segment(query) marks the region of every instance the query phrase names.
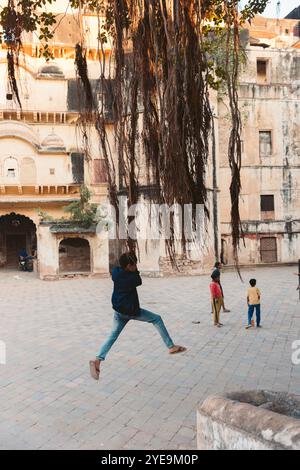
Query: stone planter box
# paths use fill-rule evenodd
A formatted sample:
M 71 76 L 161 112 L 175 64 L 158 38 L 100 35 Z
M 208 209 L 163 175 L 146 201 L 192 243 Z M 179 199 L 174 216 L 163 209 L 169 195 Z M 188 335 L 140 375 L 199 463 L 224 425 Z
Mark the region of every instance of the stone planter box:
M 300 450 L 300 396 L 289 394 L 264 391 L 250 391 L 227 394 L 222 396 L 209 396 L 197 411 L 197 444 L 199 450 Z

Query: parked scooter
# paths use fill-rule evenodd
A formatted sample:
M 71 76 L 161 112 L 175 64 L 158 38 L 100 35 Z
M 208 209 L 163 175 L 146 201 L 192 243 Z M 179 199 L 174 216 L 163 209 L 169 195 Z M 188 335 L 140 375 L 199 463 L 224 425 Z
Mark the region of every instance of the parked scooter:
M 29 256 L 27 258 L 23 258 L 19 257 L 19 269 L 22 271 L 28 272 L 32 272 L 33 270 L 33 258 Z

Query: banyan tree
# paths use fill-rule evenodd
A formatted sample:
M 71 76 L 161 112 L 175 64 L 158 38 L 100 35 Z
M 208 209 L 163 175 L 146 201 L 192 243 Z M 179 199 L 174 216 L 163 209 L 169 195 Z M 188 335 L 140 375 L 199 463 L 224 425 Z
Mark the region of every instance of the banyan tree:
M 125 190 L 130 204 L 137 203 L 140 194 L 139 187 L 140 166 L 142 162 L 148 186 L 154 189 L 148 193 L 149 200 L 165 204 L 203 204 L 207 218 L 211 215 L 208 207 L 206 180 L 207 164 L 213 138 L 213 111 L 210 98 L 211 90 L 217 90 L 222 87 L 227 96 L 231 125 L 228 146 L 228 158 L 231 170 L 230 186 L 232 239 L 234 255 L 237 261 L 239 242 L 243 235 L 239 212 L 241 153 L 241 121 L 238 100 L 238 80 L 242 49 L 241 32 L 246 22 L 265 9 L 268 0 L 251 0 L 240 2 L 233 0 L 70 0 L 70 4 L 78 16 L 80 32 L 80 41 L 74 45 L 76 70 L 79 87 L 82 92 L 80 120 L 79 124 L 88 157 L 88 126 L 94 125 L 98 133 L 102 154 L 107 166 L 110 200 L 116 207 L 119 190 Z M 16 78 L 19 56 L 22 52 L 22 33 L 38 30 L 41 43 L 41 53 L 47 58 L 52 57 L 47 44 L 57 26 L 55 15 L 49 11 L 54 0 L 7 0 L 7 5 L 1 10 L 0 19 L 2 30 L 1 39 L 7 49 L 8 77 L 10 88 L 18 105 L 22 107 L 18 91 L 18 82 Z M 97 102 L 88 76 L 87 47 L 80 17 L 83 10 L 91 10 L 98 18 L 98 55 L 100 67 L 98 98 Z M 117 159 L 113 156 L 107 135 L 104 97 L 107 93 L 107 86 L 111 94 L 114 119 L 114 134 L 117 152 Z M 166 241 L 170 257 L 174 259 L 174 239 Z M 46 4 L 48 11 L 42 11 Z

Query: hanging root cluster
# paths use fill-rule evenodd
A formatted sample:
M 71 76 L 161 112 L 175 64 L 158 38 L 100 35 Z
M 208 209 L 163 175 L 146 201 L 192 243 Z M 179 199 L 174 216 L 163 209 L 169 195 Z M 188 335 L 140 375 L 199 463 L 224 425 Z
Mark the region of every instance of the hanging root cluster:
M 241 188 L 241 178 L 240 174 L 241 166 L 241 132 L 242 128 L 240 112 L 238 102 L 238 87 L 239 65 L 239 53 L 240 49 L 239 34 L 240 26 L 237 9 L 232 7 L 225 2 L 224 6 L 226 15 L 227 23 L 226 58 L 226 71 L 227 89 L 231 118 L 231 130 L 229 138 L 228 153 L 228 158 L 231 171 L 230 198 L 231 196 L 231 226 L 232 236 L 233 256 L 238 273 L 240 274 L 238 262 L 238 251 L 240 239 L 243 235 L 242 223 L 241 223 L 239 207 Z
M 77 81 L 77 91 L 80 117 L 77 124 L 79 130 L 85 157 L 88 162 L 90 159 L 90 150 L 89 127 L 94 118 L 95 100 L 91 84 L 88 75 L 88 69 L 86 57 L 86 50 L 83 46 L 83 44 L 77 43 L 75 47 L 75 58 Z
M 217 15 L 226 18 L 228 34 L 234 36 L 234 43 L 238 49 L 239 32 L 236 26 L 235 2 L 228 2 L 227 11 L 223 7 L 224 2 L 180 0 L 108 0 L 106 8 L 106 33 L 114 39 L 115 85 L 115 134 L 118 156 L 119 182 L 113 181 L 111 187 L 112 202 L 116 203 L 116 191 L 126 189 L 130 206 L 138 201 L 141 182 L 155 189 L 149 197 L 154 201 L 171 206 L 175 203 L 192 205 L 194 210 L 198 204 L 203 205 L 206 215 L 209 216 L 206 179 L 210 134 L 213 119 L 209 94 L 209 85 L 213 83 L 213 67 L 209 64 L 207 50 L 205 46 L 206 37 L 205 22 Z M 229 148 L 229 159 L 232 170 L 231 196 L 232 200 L 232 227 L 234 251 L 236 258 L 240 234 L 239 201 L 240 187 L 240 119 L 236 95 L 238 64 L 238 53 L 234 50 L 235 67 L 234 72 L 227 67 L 226 74 L 233 125 Z M 98 116 L 97 121 L 103 153 L 107 162 L 108 174 L 115 174 L 111 167 L 111 159 L 107 158 L 107 139 L 102 138 L 105 132 L 102 117 Z M 176 259 L 175 231 L 165 244 L 173 265 Z M 228 48 L 226 54 L 229 65 L 232 50 Z M 182 239 L 182 253 L 186 251 L 186 240 Z M 138 152 L 137 145 L 142 141 L 142 153 Z M 133 242 L 129 240 L 129 245 L 132 249 Z M 193 210 L 194 218 L 197 211 Z
M 16 67 L 19 63 L 19 56 L 22 45 L 22 41 L 21 37 L 22 31 L 22 23 L 20 15 L 15 5 L 14 0 L 8 0 L 7 6 L 1 11 L 1 21 L 3 29 L 2 35 L 7 48 L 7 65 L 8 81 L 10 90 L 20 107 L 22 107 L 17 84 L 16 73 Z
M 83 6 L 98 13 L 98 32 L 100 68 L 100 90 L 96 90 L 101 99 L 101 103 L 95 103 L 93 90 L 88 75 L 84 38 L 75 46 L 77 72 L 84 96 L 81 123 L 84 139 L 88 148 L 88 127 L 91 121 L 95 122 L 107 168 L 110 199 L 118 211 L 117 198 L 120 191 L 126 191 L 130 205 L 136 203 L 141 193 L 141 185 L 153 188 L 149 193 L 150 200 L 170 206 L 175 203 L 196 205 L 202 204 L 208 217 L 209 209 L 207 193 L 207 163 L 213 118 L 209 93 L 210 87 L 217 88 L 221 78 L 226 85 L 231 117 L 231 130 L 228 149 L 228 158 L 233 178 L 230 185 L 232 238 L 234 256 L 237 264 L 239 243 L 243 234 L 239 212 L 241 155 L 241 119 L 238 105 L 239 41 L 240 26 L 264 10 L 269 0 L 248 0 L 238 15 L 239 0 L 71 0 L 70 5 L 77 8 L 80 16 Z M 56 22 L 54 14 L 41 10 L 49 0 L 7 0 L 7 4 L 0 12 L 1 38 L 7 49 L 8 74 L 10 89 L 21 108 L 21 103 L 15 73 L 22 44 L 22 33 L 39 30 L 40 40 L 46 42 L 44 54 L 48 58 L 48 41 L 55 33 L 48 28 Z M 118 160 L 116 168 L 108 137 L 106 123 L 105 100 L 107 85 L 112 80 L 114 84 L 113 88 L 114 94 L 113 109 Z M 225 48 L 225 64 L 223 68 L 216 64 L 208 46 L 209 40 L 224 36 L 224 31 L 227 38 Z M 171 260 L 175 261 L 175 235 L 166 243 Z M 106 63 L 106 44 L 112 42 L 109 64 Z M 183 240 L 182 248 L 184 253 L 187 242 Z M 137 248 L 130 240 L 131 248 Z M 225 47 L 220 40 L 220 48 Z

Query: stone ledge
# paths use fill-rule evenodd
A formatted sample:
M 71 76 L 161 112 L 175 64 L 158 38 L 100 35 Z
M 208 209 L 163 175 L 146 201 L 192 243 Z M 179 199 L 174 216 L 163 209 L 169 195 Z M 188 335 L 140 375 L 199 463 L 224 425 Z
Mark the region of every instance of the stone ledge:
M 295 395 L 261 391 L 252 391 L 220 396 L 212 396 L 206 399 L 197 412 L 197 436 L 198 450 L 219 450 L 223 449 L 232 450 L 300 450 L 300 397 Z

